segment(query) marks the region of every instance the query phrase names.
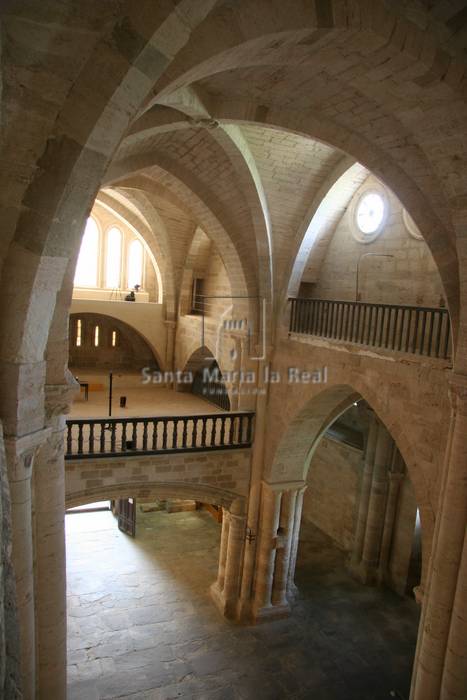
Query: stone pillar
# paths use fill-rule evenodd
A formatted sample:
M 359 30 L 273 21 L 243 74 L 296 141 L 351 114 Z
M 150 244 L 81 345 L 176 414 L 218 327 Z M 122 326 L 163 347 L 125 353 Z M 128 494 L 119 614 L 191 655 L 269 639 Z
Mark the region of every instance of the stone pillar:
M 229 512 L 223 507 L 222 527 L 219 560 L 217 584 L 219 591 L 223 591 L 224 587 L 225 571 L 229 533 Z
M 176 321 L 170 320 L 166 320 L 164 323 L 166 327 L 166 341 L 165 364 L 165 368 L 160 368 L 169 371 L 175 371 L 175 347 L 176 325 L 177 327 Z M 174 381 L 172 384 L 172 388 L 176 389 L 176 384 Z
M 388 474 L 389 482 L 385 517 L 381 542 L 379 568 L 378 577 L 380 583 L 388 580 L 388 568 L 391 546 L 400 487 L 405 475 L 402 471 L 391 471 Z M 400 454 L 396 449 L 396 455 Z
M 65 544 L 65 474 L 64 455 L 65 433 L 65 415 L 69 410 L 73 394 L 76 390 L 75 382 L 68 385 L 46 386 L 46 419 L 51 433 L 37 453 L 34 475 L 35 533 L 36 565 L 35 578 L 37 682 L 37 696 L 39 700 L 66 700 L 66 569 Z
M 219 559 L 218 577 L 216 581 L 211 587 L 211 594 L 217 606 L 223 615 L 231 619 L 236 619 L 238 615 L 242 558 L 245 538 L 245 527 L 246 521 L 244 511 L 244 503 L 241 499 L 233 502 L 230 512 L 224 510 Z
M 245 621 L 251 619 L 254 600 L 253 586 L 256 562 L 256 554 L 259 541 L 258 531 L 259 527 L 260 507 L 261 496 L 263 487 L 262 482 L 266 426 L 268 387 L 264 380 L 266 370 L 269 366 L 269 361 L 273 348 L 269 346 L 266 349 L 267 357 L 257 362 L 257 386 L 258 392 L 256 397 L 255 416 L 255 437 L 252 450 L 251 475 L 248 504 L 247 527 L 252 536 L 247 540 L 243 565 L 241 588 L 240 618 Z M 241 397 L 239 408 L 250 408 L 246 403 L 248 397 Z M 246 364 L 246 352 L 244 348 L 242 362 Z M 258 352 L 262 348 L 257 348 Z
M 451 378 L 450 396 L 452 407 L 450 429 L 443 470 L 441 490 L 436 519 L 436 524 L 422 611 L 411 693 L 411 700 L 459 700 L 467 697 L 465 685 L 466 653 L 466 605 L 465 592 L 467 585 L 467 574 L 465 560 L 465 544 L 467 517 L 467 376 L 455 374 Z
M 261 513 L 255 583 L 254 613 L 255 619 L 267 613 L 272 604 L 272 590 L 276 551 L 276 540 L 279 522 L 282 491 L 271 488 L 268 484 L 263 482 L 262 495 Z
M 234 503 L 229 515 L 229 529 L 223 593 L 224 601 L 224 612 L 225 616 L 232 619 L 237 617 L 237 611 L 239 600 L 242 556 L 243 552 L 245 537 L 245 517 L 242 503 Z
M 5 450 L 7 461 L 11 503 L 12 535 L 12 561 L 15 575 L 17 604 L 20 633 L 21 671 L 22 696 L 24 700 L 33 700 L 36 696 L 35 616 L 34 601 L 34 555 L 32 509 L 32 472 L 35 453 L 48 434 L 47 430 L 39 430 L 33 433 L 20 437 L 9 437 L 5 439 Z
M 378 433 L 378 420 L 373 410 L 368 407 L 368 431 L 365 449 L 362 482 L 359 503 L 357 523 L 354 544 L 352 552 L 350 566 L 352 570 L 359 566 L 361 561 L 368 515 L 368 511 L 373 475 L 376 444 Z
M 441 700 L 453 700 L 467 697 L 467 531 L 464 540 L 464 544 L 455 597 L 447 648 L 446 658 L 443 673 L 441 696 Z
M 282 497 L 280 514 L 275 567 L 272 594 L 272 604 L 276 606 L 281 606 L 288 607 L 287 595 L 289 571 L 291 558 L 297 495 L 297 490 L 285 492 Z
M 296 500 L 292 535 L 291 542 L 291 549 L 290 562 L 288 576 L 288 583 L 287 587 L 289 595 L 295 595 L 296 591 L 296 587 L 294 581 L 299 542 L 301 522 L 304 494 L 307 487 L 306 485 L 297 490 L 297 496 Z
M 360 570 L 360 577 L 363 583 L 372 584 L 376 581 L 379 564 L 381 541 L 386 507 L 388 483 L 388 471 L 391 463 L 394 444 L 392 438 L 383 424 L 379 423 L 375 454 L 374 469 L 368 508 L 368 512 Z

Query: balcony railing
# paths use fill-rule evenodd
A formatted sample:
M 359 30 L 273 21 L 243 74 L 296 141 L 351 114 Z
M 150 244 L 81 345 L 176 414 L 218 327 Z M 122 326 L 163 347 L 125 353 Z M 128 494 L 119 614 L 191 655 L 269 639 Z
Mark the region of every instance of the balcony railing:
M 71 419 L 67 421 L 66 452 L 66 459 L 99 458 L 121 456 L 138 456 L 171 453 L 247 448 L 251 447 L 253 436 L 253 423 L 254 413 L 248 412 L 176 416 L 88 419 Z
M 437 358 L 447 359 L 451 358 L 451 339 L 450 318 L 447 309 L 361 302 L 298 298 L 292 298 L 289 332 L 315 336 L 373 347 Z

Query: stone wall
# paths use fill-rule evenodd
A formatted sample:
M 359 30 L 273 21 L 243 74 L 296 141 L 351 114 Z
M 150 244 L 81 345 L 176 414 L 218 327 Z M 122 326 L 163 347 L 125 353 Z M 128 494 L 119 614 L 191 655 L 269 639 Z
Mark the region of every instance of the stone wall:
M 304 495 L 303 508 L 303 518 L 310 521 L 327 534 L 344 550 L 349 551 L 352 547 L 355 529 L 355 521 L 362 470 L 362 451 L 349 446 L 325 436 L 321 440 L 312 457 L 307 477 L 307 488 Z
M 85 313 L 81 314 L 72 314 L 70 318 L 70 344 L 69 365 L 73 368 L 117 369 L 139 371 L 145 366 L 157 368 L 158 364 L 151 349 L 142 337 L 128 325 L 118 320 L 99 314 Z M 76 346 L 76 330 L 78 318 L 82 324 L 81 346 Z M 97 348 L 94 344 L 94 332 L 97 325 L 99 329 L 99 344 Z M 116 346 L 112 346 L 112 332 L 116 332 Z
M 104 498 L 125 497 L 147 497 L 158 494 L 162 497 L 187 498 L 219 505 L 228 505 L 235 496 L 247 496 L 250 474 L 250 449 L 243 450 L 223 450 L 201 453 L 187 453 L 167 454 L 141 457 L 75 460 L 66 461 L 66 501 L 69 506 Z
M 403 208 L 399 200 L 389 189 L 385 188 L 389 204 L 389 215 L 382 232 L 373 242 L 364 244 L 356 241 L 351 232 L 353 211 L 353 205 L 367 187 L 381 186 L 374 177 L 369 177 L 356 192 L 350 205 L 339 223 L 331 240 L 317 279 L 310 279 L 305 269 L 304 278 L 308 283 L 315 282 L 310 293 L 314 298 L 356 300 L 356 275 L 359 258 L 369 253 L 372 255 L 360 260 L 358 293 L 362 301 L 396 304 L 408 304 L 438 307 L 444 296 L 440 277 L 435 263 L 428 247 L 424 241 L 415 239 L 408 231 L 402 217 Z M 393 255 L 392 259 L 376 257 L 373 254 Z

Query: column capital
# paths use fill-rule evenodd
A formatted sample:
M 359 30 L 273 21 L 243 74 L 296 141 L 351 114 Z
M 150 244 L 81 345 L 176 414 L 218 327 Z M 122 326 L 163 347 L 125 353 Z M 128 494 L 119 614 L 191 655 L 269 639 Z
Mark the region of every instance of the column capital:
M 45 384 L 45 409 L 47 421 L 59 415 L 69 413 L 75 395 L 79 393 L 79 384 L 69 372 L 66 378 L 66 383 L 60 384 Z
M 263 479 L 262 482 L 263 486 L 274 492 L 299 491 L 306 491 L 307 485 L 305 481 L 295 481 L 277 482 L 271 483 Z
M 31 478 L 34 458 L 36 452 L 48 438 L 51 432 L 51 428 L 45 428 L 29 434 L 24 435 L 20 437 L 10 436 L 4 438 L 5 453 L 7 458 L 9 478 L 13 481 L 17 481 Z

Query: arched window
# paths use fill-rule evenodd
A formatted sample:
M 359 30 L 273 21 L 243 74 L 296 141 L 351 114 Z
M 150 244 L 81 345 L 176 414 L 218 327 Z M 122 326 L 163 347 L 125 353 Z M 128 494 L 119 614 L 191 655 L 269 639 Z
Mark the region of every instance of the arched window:
M 117 331 L 115 330 L 112 331 L 111 341 L 111 345 L 112 347 L 116 347 L 117 343 Z
M 122 233 L 118 228 L 112 227 L 107 234 L 107 243 L 105 267 L 105 284 L 107 288 L 119 288 L 121 281 L 121 264 L 122 242 Z
M 75 342 L 77 348 L 82 346 L 82 323 L 81 319 L 78 319 L 76 323 L 76 338 Z
M 87 221 L 85 230 L 82 241 L 79 255 L 75 273 L 74 284 L 78 287 L 96 287 L 98 283 L 99 238 L 99 231 L 95 220 L 90 216 Z
M 136 285 L 142 285 L 143 264 L 143 247 L 140 241 L 136 240 L 133 240 L 129 248 L 128 271 L 128 278 L 127 282 L 129 288 L 133 288 Z
M 99 325 L 96 325 L 94 329 L 94 346 L 97 347 L 99 346 L 99 334 L 100 328 L 99 330 Z

